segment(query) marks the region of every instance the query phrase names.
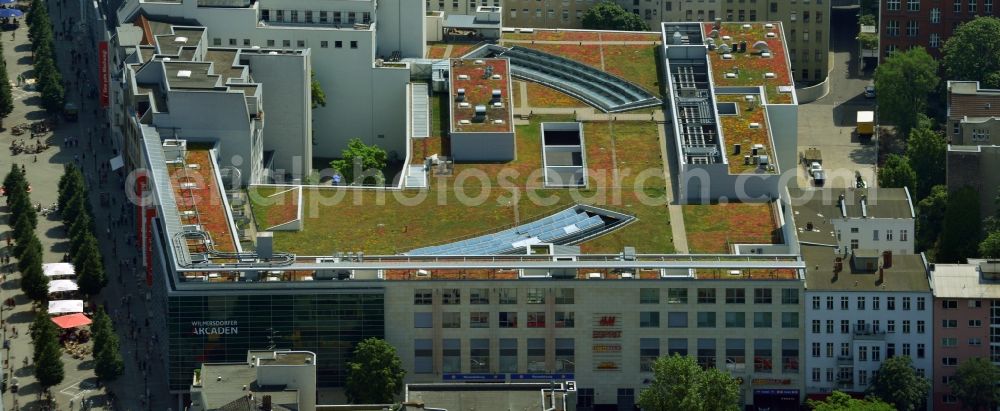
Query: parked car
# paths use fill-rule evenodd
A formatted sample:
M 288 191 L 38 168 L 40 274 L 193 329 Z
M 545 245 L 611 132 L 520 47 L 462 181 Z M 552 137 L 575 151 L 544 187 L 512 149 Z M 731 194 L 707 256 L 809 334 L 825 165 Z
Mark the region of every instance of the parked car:
M 875 91 L 875 87 L 871 85 L 864 87 L 864 94 L 865 98 L 871 99 L 876 97 Z

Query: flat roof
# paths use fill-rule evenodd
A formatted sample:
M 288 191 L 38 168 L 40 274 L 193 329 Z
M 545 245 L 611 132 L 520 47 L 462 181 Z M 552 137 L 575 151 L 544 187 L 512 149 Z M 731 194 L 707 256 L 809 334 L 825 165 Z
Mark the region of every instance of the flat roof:
M 914 217 L 907 190 L 903 188 L 873 188 L 865 189 L 843 188 L 808 188 L 804 189 L 791 187 L 788 189 L 799 241 L 816 244 L 837 245 L 837 239 L 832 223 L 832 219 L 857 218 L 879 218 L 906 219 Z M 862 195 L 866 195 L 866 205 L 863 209 L 860 203 Z M 844 206 L 841 207 L 839 197 L 844 194 Z
M 219 75 L 212 73 L 210 62 L 172 61 L 163 61 L 166 74 L 166 81 L 170 89 L 214 89 L 221 86 Z
M 167 165 L 181 223 L 185 225 L 200 225 L 203 231 L 209 233 L 214 249 L 224 252 L 236 252 L 236 238 L 231 230 L 222 191 L 216 179 L 216 174 L 209 149 L 189 144 L 184 164 L 172 163 Z M 208 246 L 199 240 L 187 239 L 188 250 L 193 253 L 205 253 Z
M 940 298 L 985 299 L 1000 299 L 1000 280 L 991 280 L 984 278 L 979 265 L 987 260 L 970 259 L 968 264 L 934 264 L 931 275 L 935 297 Z
M 250 410 L 257 408 L 244 408 L 251 405 L 255 406 L 265 394 L 271 396 L 272 404 L 276 406 L 274 410 L 291 410 L 298 409 L 298 390 L 286 390 L 282 387 L 261 386 L 257 384 L 257 369 L 245 363 L 204 363 L 201 369 L 201 392 L 206 401 L 202 406 L 207 410 L 223 409 Z M 248 398 L 248 392 L 253 392 L 256 397 L 253 401 Z
M 411 403 L 422 403 L 424 407 L 416 407 L 408 406 L 406 409 L 421 410 L 425 407 L 439 409 L 454 410 L 543 410 L 547 407 L 542 403 L 543 391 L 553 388 L 550 384 L 482 383 L 473 384 L 408 384 L 406 391 L 406 402 Z M 555 392 L 557 405 L 552 410 L 563 411 L 564 391 Z
M 700 23 L 706 44 L 710 38 L 720 47 L 724 44 L 741 46 L 745 41 L 745 51 L 741 52 L 732 50 L 728 53 L 720 53 L 719 48 L 709 52 L 713 82 L 716 87 L 741 86 L 764 86 L 768 104 L 793 104 L 794 87 L 784 43 L 784 34 L 781 22 L 723 22 L 717 36 L 712 37 L 714 23 Z M 766 49 L 760 49 L 754 46 L 761 42 L 766 45 Z M 761 52 L 765 50 L 771 55 L 765 57 Z M 664 23 L 668 28 L 671 23 Z M 726 76 L 733 73 L 736 76 Z M 768 73 L 774 74 L 770 78 Z
M 176 54 L 183 48 L 196 48 L 201 43 L 205 30 L 204 28 L 169 26 L 172 27 L 172 32 L 155 35 L 156 43 L 159 49 L 160 54 L 167 54 L 171 55 Z
M 878 269 L 866 271 L 853 266 L 850 254 L 839 254 L 835 247 L 812 245 L 803 245 L 800 251 L 806 264 L 806 289 L 813 291 L 854 291 L 925 292 L 931 290 L 924 261 L 921 255 L 911 255 L 893 254 L 891 267 L 884 269 L 882 278 L 879 277 Z M 842 259 L 842 271 L 835 273 L 834 269 L 837 256 Z M 884 265 L 884 259 L 880 258 L 878 266 Z
M 204 60 L 213 63 L 212 69 L 213 73 L 219 75 L 223 83 L 227 82 L 232 78 L 238 78 L 242 79 L 246 70 L 245 66 L 242 66 L 235 60 L 240 50 L 236 49 L 212 48 L 208 48 L 205 53 Z
M 509 132 L 513 130 L 513 108 L 511 104 L 509 66 L 507 59 L 451 59 L 450 86 L 452 122 L 451 127 L 453 132 Z M 485 115 L 477 116 L 476 111 L 479 106 L 485 107 Z M 493 90 L 499 90 L 502 96 L 497 101 L 493 96 Z M 464 90 L 464 97 L 459 97 L 459 90 Z M 495 106 L 496 101 L 501 105 Z
M 477 20 L 475 15 L 448 14 L 444 20 L 443 27 L 450 28 L 483 29 L 500 29 L 501 25 L 499 20 L 495 22 Z
M 727 114 L 719 113 L 720 124 L 722 131 L 723 141 L 728 145 L 722 149 L 726 152 L 730 174 L 776 173 L 778 168 L 762 167 L 752 160 L 755 147 L 758 156 L 768 156 L 768 164 L 777 165 L 776 153 L 772 141 L 768 119 L 765 106 L 761 102 L 763 97 L 759 93 L 719 94 L 717 88 L 715 98 L 716 104 L 735 104 L 735 114 Z M 735 144 L 740 144 L 740 151 L 736 153 Z

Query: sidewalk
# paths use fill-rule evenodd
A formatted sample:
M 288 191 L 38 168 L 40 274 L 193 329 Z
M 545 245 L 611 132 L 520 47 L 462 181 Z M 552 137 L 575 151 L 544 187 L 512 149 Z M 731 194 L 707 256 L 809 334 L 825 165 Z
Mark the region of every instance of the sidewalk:
M 148 302 L 144 273 L 136 267 L 139 260 L 135 238 L 134 207 L 125 205 L 123 176 L 109 170 L 108 161 L 117 154 L 108 134 L 105 113 L 96 98 L 97 76 L 96 50 L 88 36 L 76 35 L 69 23 L 79 23 L 79 7 L 71 7 L 67 0 L 49 0 L 49 10 L 54 22 L 55 42 L 59 64 L 66 82 L 67 100 L 80 102 L 79 122 L 59 124 L 48 138 L 51 148 L 37 156 L 37 162 L 27 155 L 13 156 L 8 149 L 0 153 L 0 165 L 6 174 L 10 163 L 24 164 L 32 188 L 32 201 L 46 206 L 56 202 L 58 181 L 62 173 L 64 163 L 75 162 L 84 170 L 109 283 L 96 302 L 107 307 L 120 337 L 126 373 L 109 387 L 116 397 L 112 408 L 103 389 L 97 388 L 91 355 L 77 360 L 64 354 L 65 376 L 63 383 L 51 390 L 59 410 L 80 409 L 85 401 L 91 409 L 139 410 L 165 410 L 177 408 L 167 392 L 164 343 L 165 336 L 149 330 L 164 330 L 165 306 Z M 40 410 L 38 400 L 39 386 L 35 383 L 31 367 L 22 367 L 23 358 L 32 352 L 27 330 L 33 318 L 28 300 L 19 289 L 19 273 L 12 273 L 0 287 L 0 300 L 14 296 L 17 307 L 2 313 L 8 327 L 17 327 L 20 337 L 11 340 L 10 356 L 19 387 L 18 393 L 6 392 L 3 396 L 4 410 Z M 8 31 L 1 34 L 9 78 L 13 81 L 24 72 L 27 78 L 34 78 L 26 25 L 22 23 L 13 40 Z M 39 218 L 38 236 L 44 247 L 46 262 L 60 261 L 69 247 L 59 214 Z M 14 90 L 15 110 L 4 122 L 6 129 L 20 123 L 38 121 L 48 116 L 39 108 L 39 94 L 18 89 Z M 99 200 L 102 192 L 107 193 L 108 205 L 102 205 Z M 4 208 L 3 231 L 9 231 Z M 66 146 L 67 141 L 77 140 L 77 145 Z M 5 134 L 3 139 L 10 140 L 12 136 Z M 3 268 L 13 270 L 12 264 Z

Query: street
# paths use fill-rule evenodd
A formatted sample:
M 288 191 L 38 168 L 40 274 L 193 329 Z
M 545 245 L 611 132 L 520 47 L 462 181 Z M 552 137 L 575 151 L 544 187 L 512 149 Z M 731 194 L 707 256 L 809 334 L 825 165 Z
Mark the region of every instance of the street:
M 90 354 L 74 357 L 64 352 L 65 380 L 50 390 L 58 409 L 166 410 L 176 408 L 166 390 L 165 337 L 155 330 L 165 330 L 163 323 L 165 306 L 148 302 L 144 270 L 136 267 L 139 261 L 134 219 L 135 207 L 125 203 L 124 176 L 110 170 L 109 160 L 118 153 L 109 135 L 106 111 L 99 107 L 95 40 L 79 24 L 81 18 L 78 3 L 65 0 L 49 0 L 49 10 L 52 17 L 58 61 L 66 86 L 67 101 L 80 102 L 79 122 L 58 124 L 46 138 L 51 148 L 35 156 L 26 154 L 13 155 L 9 149 L 0 154 L 0 163 L 5 174 L 12 163 L 25 165 L 33 202 L 47 208 L 56 202 L 58 181 L 65 163 L 75 162 L 84 170 L 109 283 L 95 303 L 105 305 L 119 334 L 125 367 L 124 375 L 109 386 L 113 400 L 98 386 L 93 371 L 94 362 Z M 15 264 L 8 264 L 4 271 L 7 275 L 0 288 L 0 299 L 14 298 L 17 306 L 4 312 L 4 339 L 11 339 L 3 371 L 10 373 L 10 384 L 17 382 L 19 389 L 16 394 L 9 390 L 3 394 L 4 410 L 41 410 L 40 387 L 34 380 L 32 366 L 23 362 L 32 352 L 28 328 L 34 316 L 29 299 L 21 293 Z M 4 55 L 12 85 L 20 74 L 34 79 L 27 25 L 22 23 L 16 32 L 3 32 Z M 50 116 L 41 109 L 39 93 L 14 87 L 14 112 L 4 119 L 2 135 L 8 145 L 15 139 L 32 139 L 24 136 L 11 136 L 10 129 L 13 125 L 40 121 Z M 38 236 L 43 245 L 45 262 L 61 262 L 68 249 L 67 232 L 57 212 L 39 219 Z M 99 202 L 103 192 L 107 203 Z M 12 337 L 14 327 L 20 336 Z

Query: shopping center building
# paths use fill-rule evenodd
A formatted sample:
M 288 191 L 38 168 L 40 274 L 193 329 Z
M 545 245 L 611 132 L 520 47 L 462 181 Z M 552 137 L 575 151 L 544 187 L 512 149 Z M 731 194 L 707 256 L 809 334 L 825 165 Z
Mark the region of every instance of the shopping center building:
M 742 402 L 772 409 L 797 409 L 803 397 L 804 263 L 799 255 L 793 214 L 778 176 L 795 165 L 785 146 L 795 143 L 795 102 L 779 23 L 730 24 L 675 23 L 658 35 L 634 34 L 662 50 L 630 61 L 635 70 L 601 69 L 528 43 L 489 45 L 470 51 L 466 60 L 445 60 L 434 69 L 446 70 L 453 64 L 495 68 L 478 80 L 498 80 L 503 123 L 494 123 L 514 140 L 512 159 L 503 164 L 453 161 L 445 158 L 441 136 L 418 138 L 403 133 L 398 151 L 408 153 L 414 179 L 424 176 L 422 188 L 371 189 L 307 186 L 252 185 L 247 191 L 225 180 L 235 165 L 226 162 L 240 139 L 211 132 L 184 134 L 155 123 L 168 115 L 153 111 L 130 123 L 142 172 L 130 189 L 141 199 L 139 232 L 152 298 L 166 304 L 170 391 L 188 399 L 193 373 L 204 363 L 246 362 L 247 351 L 285 349 L 315 353 L 319 389 L 343 386 L 346 361 L 359 340 L 382 337 L 398 349 L 410 383 L 478 381 L 576 381 L 576 407 L 631 406 L 652 377 L 651 364 L 657 357 L 674 353 L 696 357 L 701 365 L 727 370 L 739 380 Z M 301 75 L 303 63 L 326 68 L 315 49 L 319 36 L 295 52 L 252 46 L 268 38 L 248 35 L 250 47 L 238 46 L 224 54 L 247 64 L 252 75 L 209 58 L 217 47 L 200 40 L 188 64 L 211 59 L 209 68 L 190 75 L 208 78 L 225 69 L 229 82 L 213 83 L 212 93 L 237 94 L 249 105 L 254 95 L 233 78 L 260 82 L 265 110 L 270 100 L 266 76 L 253 68 L 259 60 L 282 57 Z M 128 67 L 132 96 L 146 95 L 153 108 L 181 82 L 170 68 L 184 53 L 166 60 L 162 47 L 133 39 L 146 58 Z M 543 93 L 534 86 L 559 90 L 591 112 L 593 117 L 526 113 L 519 100 L 536 101 L 521 91 Z M 680 158 L 686 163 L 681 180 L 701 183 L 684 189 L 683 221 L 670 221 L 668 158 Z M 529 170 L 550 168 L 560 161 L 587 171 L 574 187 L 551 187 L 526 175 Z M 399 106 L 387 105 L 358 119 L 398 117 L 410 125 L 407 93 Z M 311 31 L 309 24 L 275 23 L 260 17 L 255 33 Z M 356 127 L 328 109 L 314 112 L 314 128 Z M 597 53 L 649 52 L 648 46 L 593 44 Z M 455 90 L 429 95 L 434 107 L 457 105 Z M 162 13 L 174 6 L 192 15 L 200 10 L 185 2 L 150 6 Z M 717 50 L 713 38 L 737 37 L 732 53 Z M 157 28 L 176 43 L 181 23 L 165 23 Z M 256 136 L 253 110 L 245 108 L 247 142 Z M 406 69 L 401 88 L 414 89 L 422 78 Z M 658 82 L 667 90 L 668 111 L 644 108 L 659 105 Z M 714 168 L 723 178 L 700 179 L 698 168 Z M 753 179 L 742 203 L 736 183 Z M 748 68 L 761 58 L 769 67 L 758 73 Z M 464 190 L 481 190 L 483 200 L 475 203 Z M 657 116 L 669 116 L 676 127 L 651 121 Z M 215 24 L 198 15 L 213 40 Z M 682 153 L 670 152 L 668 139 L 679 141 Z M 604 112 L 631 111 L 620 117 L 599 117 Z M 461 176 L 479 172 L 478 184 Z M 634 72 L 653 73 L 646 83 Z M 262 156 L 269 144 L 265 123 Z M 304 103 L 307 92 L 290 100 Z

